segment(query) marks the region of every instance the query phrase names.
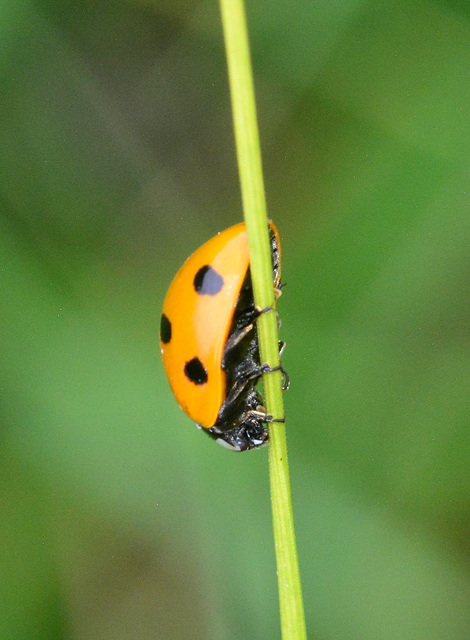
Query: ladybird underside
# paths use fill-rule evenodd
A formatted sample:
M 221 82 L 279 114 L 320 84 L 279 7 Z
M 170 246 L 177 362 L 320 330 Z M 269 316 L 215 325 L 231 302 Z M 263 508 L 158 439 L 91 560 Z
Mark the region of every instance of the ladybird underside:
M 260 395 L 256 388 L 259 378 L 260 361 L 257 331 L 255 321 L 261 312 L 255 308 L 251 282 L 251 274 L 249 268 L 238 299 L 230 333 L 224 348 L 222 368 L 226 371 L 226 398 L 222 406 L 215 425 L 207 432 L 222 445 L 231 450 L 242 451 L 262 446 L 268 443 L 268 433 L 266 426 L 266 412 Z M 276 235 L 270 228 L 270 233 L 273 262 L 273 282 L 279 298 L 280 292 L 280 253 Z
M 222 406 L 215 424 L 208 433 L 226 447 L 239 451 L 260 446 L 267 441 L 267 432 L 264 426 L 265 413 L 260 395 L 256 389 L 260 376 L 259 371 L 260 365 L 257 332 L 254 322 L 260 312 L 255 310 L 252 297 L 251 280 L 249 270 L 240 293 L 232 323 L 232 328 L 224 350 L 222 367 L 226 373 L 226 398 Z

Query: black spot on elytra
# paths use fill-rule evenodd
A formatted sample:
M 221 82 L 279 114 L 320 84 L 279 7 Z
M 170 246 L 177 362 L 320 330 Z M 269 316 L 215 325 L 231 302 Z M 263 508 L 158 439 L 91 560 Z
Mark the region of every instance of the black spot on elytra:
M 171 323 L 165 314 L 162 314 L 161 319 L 160 330 L 160 334 L 161 340 L 164 344 L 168 344 L 170 342 L 172 334 L 172 330 Z
M 218 294 L 224 285 L 224 281 L 221 275 L 209 265 L 205 265 L 199 269 L 194 278 L 194 287 L 197 293 L 201 295 L 205 295 L 214 296 Z
M 203 365 L 201 361 L 196 357 L 191 360 L 185 364 L 184 370 L 185 374 L 189 381 L 190 381 L 197 385 L 201 385 L 206 383 L 208 379 L 208 374 Z

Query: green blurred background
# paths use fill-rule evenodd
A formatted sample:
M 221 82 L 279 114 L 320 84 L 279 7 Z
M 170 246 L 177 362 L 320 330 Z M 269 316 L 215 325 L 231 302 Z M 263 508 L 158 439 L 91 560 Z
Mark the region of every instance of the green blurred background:
M 170 280 L 185 258 L 209 237 L 242 218 L 220 21 L 216 1 L 117 2 L 4 0 L 0 8 L 0 270 L 2 375 L 0 483 L 0 639 L 7 640 L 279 639 L 266 450 L 236 456 L 213 444 L 177 409 L 159 361 L 158 328 L 162 300 Z M 276 1 L 248 3 L 269 213 L 282 232 L 285 288 L 279 307 L 291 388 L 285 395 L 293 496 L 310 640 L 461 640 L 469 638 L 470 430 L 470 5 L 465 1 Z

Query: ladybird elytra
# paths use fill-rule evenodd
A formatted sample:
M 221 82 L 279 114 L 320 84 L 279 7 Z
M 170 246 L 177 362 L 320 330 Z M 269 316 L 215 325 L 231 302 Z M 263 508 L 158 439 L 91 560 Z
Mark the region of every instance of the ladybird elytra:
M 164 367 L 176 400 L 187 415 L 205 429 L 214 425 L 225 396 L 225 372 L 221 369 L 222 354 L 228 335 L 237 298 L 249 266 L 248 242 L 244 223 L 239 223 L 222 232 L 204 244 L 189 257 L 177 273 L 169 289 L 163 305 L 163 322 L 170 325 L 171 338 L 167 343 L 161 342 L 161 350 Z M 195 381 L 185 373 L 185 366 L 196 358 L 206 373 L 204 382 Z

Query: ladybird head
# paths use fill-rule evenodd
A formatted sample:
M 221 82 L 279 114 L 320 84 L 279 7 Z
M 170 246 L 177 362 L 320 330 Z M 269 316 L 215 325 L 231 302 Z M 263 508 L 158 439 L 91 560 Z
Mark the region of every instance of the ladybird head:
M 230 426 L 226 423 L 217 425 L 208 430 L 209 435 L 217 441 L 222 446 L 229 450 L 238 452 L 245 451 L 261 447 L 267 444 L 269 438 L 269 434 L 266 424 L 269 420 L 264 408 L 258 402 L 256 408 L 248 408 L 251 401 L 253 407 L 254 400 L 259 398 L 257 392 L 253 389 L 245 400 L 246 411 L 242 415 L 242 419 L 238 422 L 232 422 Z
M 268 432 L 264 424 L 260 421 L 257 425 L 252 424 L 246 425 L 242 425 L 228 432 L 215 434 L 211 433 L 216 442 L 225 448 L 232 451 L 239 452 L 245 451 L 261 447 L 267 444 L 268 440 Z

